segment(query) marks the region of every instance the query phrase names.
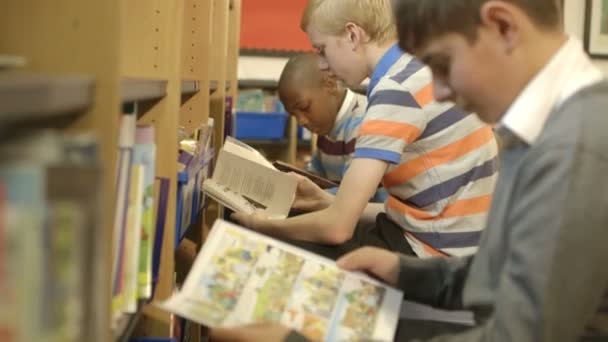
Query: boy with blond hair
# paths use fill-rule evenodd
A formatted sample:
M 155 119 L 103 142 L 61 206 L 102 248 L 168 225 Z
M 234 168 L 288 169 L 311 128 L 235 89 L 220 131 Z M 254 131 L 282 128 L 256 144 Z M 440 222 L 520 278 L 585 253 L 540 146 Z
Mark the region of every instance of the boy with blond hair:
M 250 228 L 282 239 L 333 259 L 360 246 L 371 245 L 422 257 L 438 255 L 468 255 L 475 252 L 490 203 L 496 177 L 496 143 L 491 128 L 481 123 L 475 116 L 463 112 L 450 103 L 436 103 L 432 96 L 431 72 L 412 56 L 402 52 L 397 45 L 390 0 L 312 0 L 306 7 L 301 24 L 320 56 L 320 69 L 330 71 L 347 85 L 357 85 L 370 76 L 367 111 L 359 132 L 353 160 L 335 197 L 313 190 L 303 180 L 295 206 L 304 201 L 316 203 L 315 212 L 283 220 L 268 220 L 256 215 L 235 214 L 234 218 Z M 391 197 L 383 204 L 367 203 L 381 181 Z M 359 219 L 370 222 L 376 219 L 373 229 L 356 228 Z

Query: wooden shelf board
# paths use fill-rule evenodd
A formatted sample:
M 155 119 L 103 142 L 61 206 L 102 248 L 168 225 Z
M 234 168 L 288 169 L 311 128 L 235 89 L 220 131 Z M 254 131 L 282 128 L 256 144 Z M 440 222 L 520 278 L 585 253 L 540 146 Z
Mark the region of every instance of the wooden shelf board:
M 94 96 L 93 86 L 94 82 L 91 77 L 81 76 L 60 76 L 14 73 L 9 73 L 0 76 L 0 123 L 21 122 L 52 118 L 74 113 L 84 110 L 92 104 Z
M 123 102 L 136 102 L 138 101 L 160 99 L 166 95 L 167 80 L 146 79 L 134 78 L 123 78 L 120 85 L 121 97 Z
M 241 88 L 261 88 L 266 89 L 273 90 L 277 89 L 279 83 L 275 80 L 270 80 L 248 79 L 241 79 L 243 80 L 238 80 L 238 87 Z

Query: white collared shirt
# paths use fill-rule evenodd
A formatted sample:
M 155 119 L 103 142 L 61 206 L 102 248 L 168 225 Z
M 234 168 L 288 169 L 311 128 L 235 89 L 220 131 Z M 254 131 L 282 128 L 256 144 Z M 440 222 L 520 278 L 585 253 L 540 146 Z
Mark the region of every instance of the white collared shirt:
M 335 124 L 339 123 L 346 113 L 347 113 L 351 110 L 353 99 L 354 101 L 354 92 L 347 88 L 346 90 L 346 94 L 343 102 L 336 117 Z
M 501 125 L 505 126 L 520 138 L 529 144 L 533 144 L 541 133 L 550 114 L 558 106 L 581 89 L 601 81 L 604 77 L 601 71 L 593 65 L 590 59 L 584 51 L 580 42 L 576 38 L 570 37 L 539 73 L 532 79 L 512 104 L 501 121 Z

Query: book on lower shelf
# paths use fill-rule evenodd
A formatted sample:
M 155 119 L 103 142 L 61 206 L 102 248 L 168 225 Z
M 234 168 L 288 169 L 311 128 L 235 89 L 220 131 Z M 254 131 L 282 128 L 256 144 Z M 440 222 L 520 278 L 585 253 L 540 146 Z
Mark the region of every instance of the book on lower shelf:
M 402 295 L 400 291 L 360 273 L 349 272 L 339 269 L 333 261 L 222 220 L 216 220 L 209 236 L 198 256 L 181 290 L 165 301 L 155 303 L 162 309 L 209 327 L 228 327 L 263 321 L 276 321 L 296 330 L 314 340 L 392 340 L 398 322 Z
M 228 137 L 219 153 L 212 177 L 203 182 L 203 190 L 207 195 L 233 211 L 251 213 L 257 211 L 271 219 L 286 218 L 294 200 L 297 187 L 297 179 L 288 174 L 279 171 L 272 163 L 267 160 L 255 149 L 233 138 Z

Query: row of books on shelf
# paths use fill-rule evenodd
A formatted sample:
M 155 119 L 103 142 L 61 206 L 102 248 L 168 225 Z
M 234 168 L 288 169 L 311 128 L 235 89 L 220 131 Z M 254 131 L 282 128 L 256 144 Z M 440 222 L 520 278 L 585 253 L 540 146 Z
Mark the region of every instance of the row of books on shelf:
M 138 310 L 138 303 L 151 299 L 158 276 L 170 186 L 181 186 L 156 175 L 156 145 L 155 128 L 151 125 L 137 125 L 136 114 L 122 115 L 118 146 L 118 167 L 116 189 L 115 214 L 113 218 L 102 215 L 102 189 L 102 178 L 114 173 L 102 167 L 98 157 L 98 146 L 94 136 L 87 134 L 70 135 L 51 130 L 21 132 L 12 137 L 5 136 L 0 144 L 0 341 L 77 341 L 93 339 L 109 327 L 100 326 L 105 289 L 104 262 L 112 261 L 112 310 L 115 324 Z M 199 210 L 203 202 L 200 189 L 213 155 L 211 145 L 212 123 L 199 128 L 193 137 L 183 137 L 180 150 L 180 173 L 197 183 L 179 199 L 190 212 Z M 111 260 L 100 242 L 108 239 L 110 232 L 113 236 Z M 176 214 L 183 219 L 185 210 Z M 113 231 L 105 229 L 113 223 Z M 193 197 L 200 198 L 194 206 Z
M 175 224 L 177 245 L 188 227 L 193 223 L 204 202 L 201 185 L 206 176 L 213 157 L 212 140 L 213 124 L 212 120 L 198 128 L 193 135 L 186 134 L 184 129 L 180 129 L 179 135 L 177 184 L 170 184 L 167 178 L 159 177 L 156 173 L 156 142 L 154 125 L 137 125 L 137 106 L 133 113 L 122 115 L 119 138 L 118 174 L 116 188 L 116 209 L 114 219 L 112 282 L 112 307 L 114 327 L 120 331 L 120 323 L 139 310 L 138 304 L 151 298 L 158 275 L 166 219 L 169 190 L 172 186 L 177 187 L 176 219 Z

